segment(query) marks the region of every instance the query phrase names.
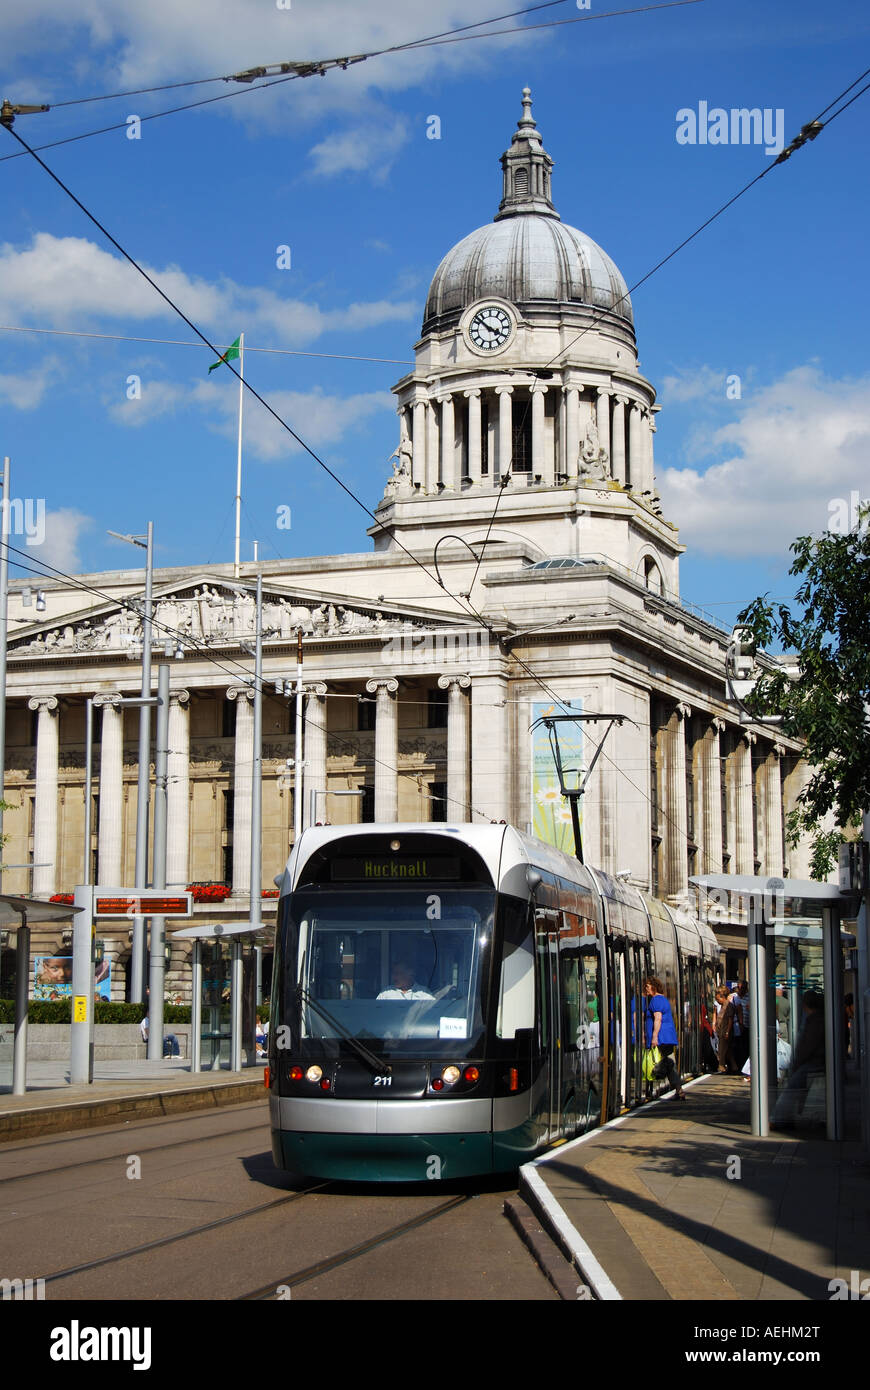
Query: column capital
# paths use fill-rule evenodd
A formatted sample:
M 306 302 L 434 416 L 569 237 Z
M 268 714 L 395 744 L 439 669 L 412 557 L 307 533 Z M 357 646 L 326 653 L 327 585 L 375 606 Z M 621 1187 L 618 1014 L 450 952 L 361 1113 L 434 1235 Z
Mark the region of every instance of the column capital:
M 513 392 L 515 388 L 511 385 L 500 385 L 495 388 L 495 394 L 499 396 L 505 395 L 510 396 Z
M 325 697 L 327 693 L 327 686 L 325 682 L 303 682 L 303 690 L 305 694 L 312 695 L 319 697 Z
M 712 729 L 719 734 L 725 731 L 727 727 L 727 724 L 725 720 L 718 716 L 714 716 L 710 721 Z
M 97 692 L 91 697 L 94 707 L 113 706 L 117 706 L 120 700 L 124 698 L 122 692 L 118 691 L 112 692 Z
M 452 685 L 462 690 L 469 688 L 471 684 L 471 677 L 467 674 L 453 674 L 439 676 L 437 684 L 439 689 L 444 690 L 448 690 Z
M 784 744 L 774 741 L 770 747 L 769 752 L 772 755 L 778 758 L 785 756 L 787 750 Z
M 542 396 L 546 394 L 549 388 L 548 384 L 542 382 L 536 378 L 533 378 L 529 384 L 529 388 L 530 394 L 539 394 Z
M 384 692 L 392 695 L 398 691 L 399 683 L 396 677 L 374 677 L 366 681 L 366 689 L 370 694 Z
M 605 397 L 609 397 L 613 394 L 610 387 L 597 387 L 596 390 L 599 398 Z
M 614 393 L 614 399 L 616 403 L 623 407 L 629 404 L 629 397 L 620 393 Z
M 746 740 L 747 743 L 750 747 L 757 742 L 757 734 L 750 730 L 744 728 L 741 732 L 741 738 Z
M 466 399 L 476 398 L 480 398 L 482 392 L 480 388 L 472 388 L 463 391 L 463 394 Z
M 691 706 L 683 702 L 677 702 L 674 708 L 674 712 L 682 719 L 686 719 L 691 717 L 693 712 Z
M 256 694 L 252 688 L 245 686 L 233 686 L 226 689 L 226 695 L 228 699 L 233 700 L 253 702 Z
M 174 691 L 170 691 L 170 705 L 174 704 L 181 706 L 188 704 L 190 697 L 190 692 L 186 689 L 179 689 Z
M 58 709 L 59 703 L 58 697 L 54 695 L 41 695 L 31 697 L 28 701 L 28 709 L 43 711 L 41 710 L 53 711 Z
M 453 392 L 440 392 L 435 398 L 439 404 L 451 403 L 453 398 Z

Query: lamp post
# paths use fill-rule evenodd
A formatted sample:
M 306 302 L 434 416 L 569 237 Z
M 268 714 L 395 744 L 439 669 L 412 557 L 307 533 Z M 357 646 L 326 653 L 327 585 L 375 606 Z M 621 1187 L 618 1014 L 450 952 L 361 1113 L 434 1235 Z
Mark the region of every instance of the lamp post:
M 8 615 L 8 567 L 10 516 L 10 458 L 5 456 L 2 484 L 2 520 L 0 524 L 0 854 L 2 854 L 3 804 L 5 785 L 6 679 Z M 0 866 L 0 883 L 2 883 L 2 866 Z
M 151 636 L 153 561 L 153 523 L 149 521 L 145 536 L 108 532 L 111 536 L 146 550 L 146 578 L 144 602 L 142 612 L 142 675 L 141 690 L 142 702 L 140 714 L 137 792 L 137 816 L 135 878 L 135 887 L 144 889 L 147 885 L 148 855 L 148 830 L 150 787 L 150 704 L 155 702 L 145 700 L 151 696 Z M 138 916 L 133 918 L 133 937 L 131 959 L 130 1002 L 144 1002 L 145 918 Z
M 309 824 L 313 826 L 316 822 L 317 797 L 321 796 L 326 796 L 364 797 L 364 789 L 337 789 L 327 788 L 325 789 L 312 789 L 310 796 L 310 819 Z

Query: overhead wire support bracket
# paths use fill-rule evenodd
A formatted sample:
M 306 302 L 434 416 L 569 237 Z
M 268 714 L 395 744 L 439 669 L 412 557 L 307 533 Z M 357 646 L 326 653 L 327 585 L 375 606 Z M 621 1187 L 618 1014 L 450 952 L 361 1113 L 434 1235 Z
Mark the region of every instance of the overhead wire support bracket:
M 561 795 L 569 801 L 575 845 L 575 854 L 580 864 L 584 863 L 579 817 L 578 802 L 584 794 L 592 772 L 602 751 L 608 735 L 614 724 L 621 726 L 625 721 L 634 723 L 624 714 L 578 713 L 542 716 L 531 724 L 531 731 L 541 725 L 546 726 L 555 764 Z M 582 774 L 583 769 L 563 768 L 557 732 L 554 726 L 560 722 L 593 722 L 608 721 L 607 727 L 583 776 L 581 785 L 573 787 L 566 786 L 565 772 Z
M 0 106 L 0 125 L 11 128 L 17 115 L 22 115 L 46 112 L 50 110 L 50 105 L 37 105 L 14 104 L 5 98 Z
M 370 54 L 359 54 L 335 59 L 300 61 L 291 61 L 255 67 L 223 78 L 225 82 L 251 83 L 263 78 L 293 74 L 302 77 L 318 74 L 322 76 L 330 69 L 337 68 L 346 69 L 349 65 L 364 61 Z

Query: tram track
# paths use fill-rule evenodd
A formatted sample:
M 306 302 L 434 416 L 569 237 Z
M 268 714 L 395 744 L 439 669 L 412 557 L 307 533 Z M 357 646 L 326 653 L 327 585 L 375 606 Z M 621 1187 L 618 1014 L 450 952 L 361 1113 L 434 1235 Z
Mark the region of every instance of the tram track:
M 266 1203 L 204 1223 L 186 1230 L 152 1240 L 123 1251 L 100 1257 L 44 1276 L 45 1285 L 53 1284 L 110 1264 L 118 1263 L 232 1224 L 260 1214 L 290 1205 L 315 1192 L 321 1191 L 331 1186 L 329 1182 L 320 1182 Z
M 0 1189 L 33 1178 L 53 1177 L 71 1172 L 77 1169 L 93 1167 L 109 1162 L 115 1162 L 122 1157 L 126 1157 L 130 1147 L 128 1142 L 123 1153 L 112 1154 L 29 1172 L 0 1177 Z M 211 1134 L 191 1137 L 152 1146 L 137 1145 L 137 1150 L 143 1155 L 151 1155 L 197 1144 L 212 1143 L 221 1138 L 234 1138 L 246 1132 L 244 1126 L 227 1134 Z M 88 1131 L 80 1136 L 70 1136 L 71 1139 L 80 1138 L 94 1139 L 94 1131 Z M 255 1107 L 251 1106 L 234 1107 L 234 1114 Z M 164 1116 L 159 1120 L 175 1122 L 179 1116 Z M 125 1128 L 123 1137 L 131 1136 L 136 1131 L 132 1128 Z M 268 1127 L 268 1114 L 264 1114 L 262 1123 L 264 1129 Z M 10 1152 L 18 1153 L 26 1152 L 25 1148 Z M 28 1145 L 27 1148 L 42 1147 L 39 1145 Z M 153 1119 L 142 1123 L 154 1123 Z M 0 1150 L 0 1162 L 4 1155 Z
M 278 1288 L 292 1289 L 317 1277 L 328 1273 L 381 1247 L 391 1241 L 420 1228 L 470 1201 L 475 1194 L 468 1193 L 454 1196 L 432 1210 L 418 1215 L 333 1256 L 328 1257 L 287 1276 L 273 1280 L 257 1289 L 237 1296 L 234 1301 L 262 1301 L 277 1297 Z

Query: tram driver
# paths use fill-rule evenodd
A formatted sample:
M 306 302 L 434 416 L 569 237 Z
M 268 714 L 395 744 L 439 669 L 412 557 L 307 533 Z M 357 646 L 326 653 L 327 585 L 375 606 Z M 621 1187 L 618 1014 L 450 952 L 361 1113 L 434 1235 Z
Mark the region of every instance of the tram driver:
M 377 1000 L 381 1001 L 404 1000 L 408 1001 L 423 1000 L 434 1000 L 434 996 L 423 988 L 414 978 L 414 974 L 410 967 L 404 962 L 397 962 L 392 968 L 392 988 L 383 991 L 377 995 Z

